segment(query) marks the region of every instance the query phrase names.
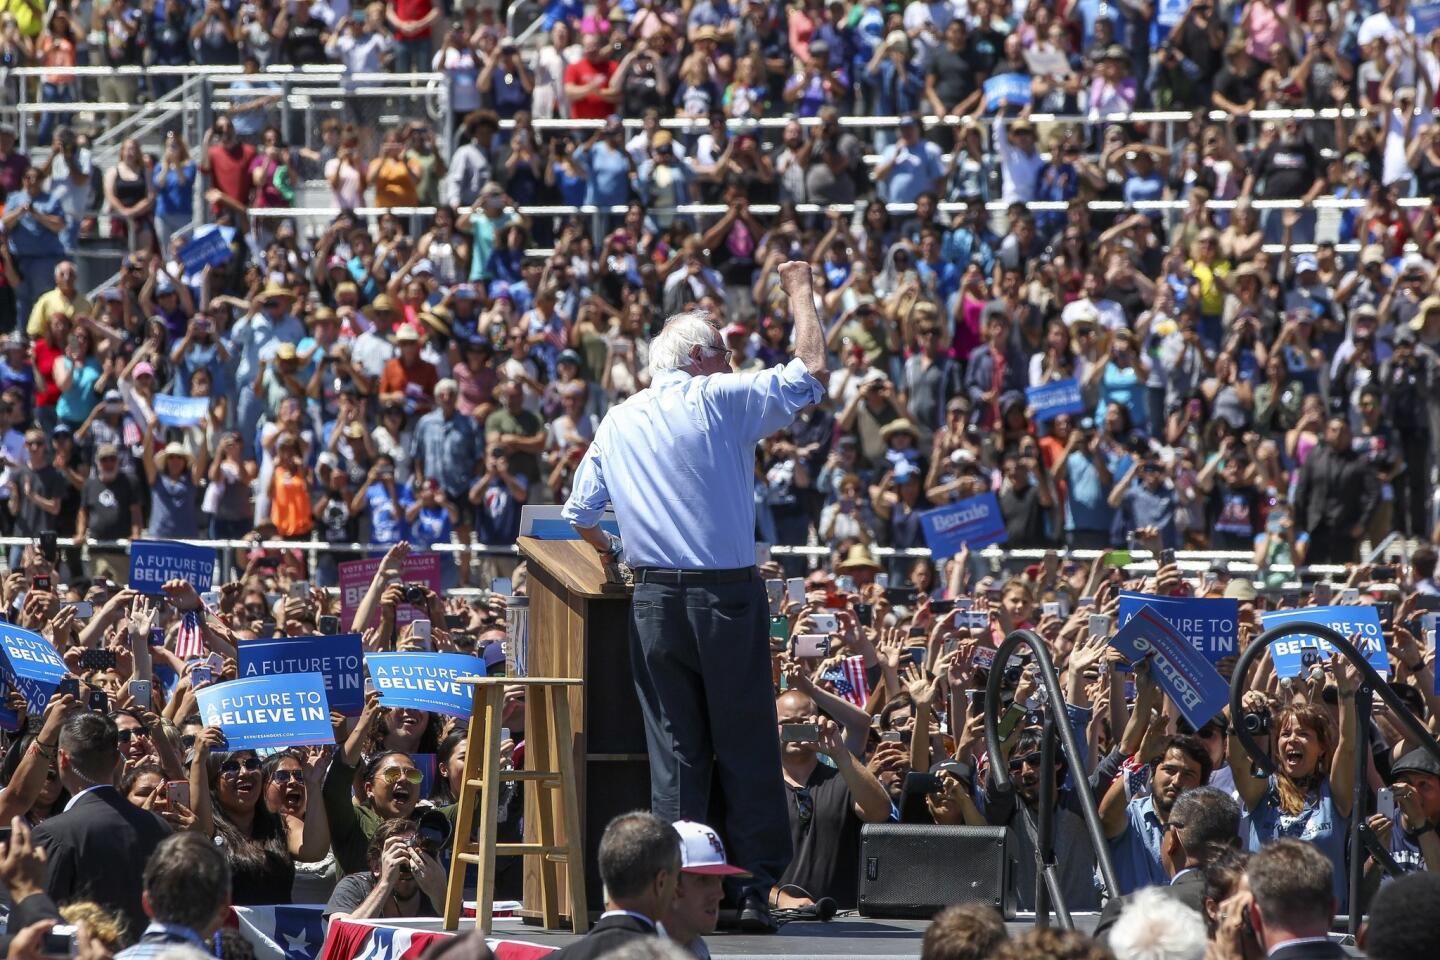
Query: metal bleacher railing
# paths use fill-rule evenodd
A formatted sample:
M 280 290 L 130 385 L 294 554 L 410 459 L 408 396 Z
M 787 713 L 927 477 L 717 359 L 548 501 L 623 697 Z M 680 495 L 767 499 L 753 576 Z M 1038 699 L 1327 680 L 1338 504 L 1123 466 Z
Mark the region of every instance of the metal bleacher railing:
M 348 74 L 339 64 L 298 68 L 274 66 L 247 77 L 236 67 L 173 67 L 119 68 L 119 74 L 179 77 L 181 86 L 149 103 L 42 103 L 29 100 L 30 81 L 54 70 L 38 67 L 11 70 L 17 89 L 16 108 L 22 120 L 45 113 L 121 115 L 92 143 L 92 159 L 99 170 L 112 163 L 122 140 L 130 135 L 140 139 L 161 130 L 179 127 L 193 150 L 218 109 L 237 96 L 255 97 L 257 84 L 278 88 L 278 108 L 281 126 L 313 145 L 319 125 L 310 121 L 318 110 L 338 110 L 348 98 L 423 98 L 424 112 L 436 120 L 448 117 L 452 78 L 439 72 L 404 74 Z M 1095 115 L 1031 114 L 1032 122 L 1043 124 L 1148 123 L 1160 131 L 1160 140 L 1169 147 L 1195 112 L 1171 110 Z M 324 202 L 330 192 L 322 180 L 302 183 L 297 207 L 251 210 L 253 221 L 284 220 L 314 224 L 335 218 L 341 208 Z M 1248 120 L 1252 135 L 1264 121 L 1296 119 L 1307 122 L 1355 121 L 1370 115 L 1356 107 L 1291 110 L 1256 110 L 1242 117 L 1215 110 L 1204 112 L 1207 120 L 1224 123 Z M 1366 200 L 1322 197 L 1308 204 L 1298 200 L 1254 200 L 1251 207 L 1259 210 L 1312 208 L 1321 214 L 1315 239 L 1333 240 L 1340 212 L 1365 207 Z M 624 213 L 624 207 L 524 205 L 518 212 L 536 217 L 589 217 L 598 240 L 608 215 Z M 1152 212 L 1173 218 L 1189 206 L 1186 200 L 1141 201 L 1131 204 L 1113 200 L 1090 200 L 1092 212 Z M 821 123 L 820 119 L 781 117 L 730 120 L 733 133 L 755 132 L 769 139 L 793 121 L 807 128 Z M 387 212 L 407 217 L 422 230 L 434 207 L 396 208 L 362 207 L 354 212 L 370 219 Z M 896 127 L 899 117 L 841 116 L 839 124 L 856 132 Z M 538 131 L 584 132 L 600 125 L 602 121 L 536 119 L 531 124 Z M 988 140 L 993 130 L 991 118 L 924 117 L 926 127 L 975 125 Z M 720 216 L 727 209 L 724 205 L 692 203 L 653 211 L 701 217 Z M 668 118 L 659 126 L 682 135 L 708 129 L 706 118 Z M 862 205 L 797 205 L 800 214 L 817 214 L 833 208 L 852 217 Z M 454 151 L 453 123 L 437 123 L 446 156 Z M 1031 201 L 1026 207 L 1035 212 L 1065 210 L 1065 201 Z M 201 181 L 196 183 L 196 226 L 208 218 Z M 1401 198 L 1398 206 L 1411 211 L 1430 205 L 1430 197 Z M 106 67 L 76 68 L 66 71 L 80 78 L 113 73 Z M 754 204 L 749 209 L 759 217 L 773 215 L 781 209 L 777 204 Z M 1211 199 L 1206 205 L 1217 212 L 1236 208 L 1235 199 Z M 915 209 L 914 204 L 886 203 L 889 212 L 906 215 Z M 962 208 L 962 204 L 942 200 L 938 211 L 946 215 Z M 997 218 L 1008 205 L 992 199 L 985 206 Z M 1290 253 L 1314 252 L 1314 242 L 1289 246 Z M 1335 247 L 1340 254 L 1358 253 L 1358 244 L 1345 243 Z M 21 149 L 28 144 L 29 124 L 20 123 Z M 623 121 L 629 130 L 641 129 L 644 121 L 633 117 Z M 527 37 L 537 32 L 543 18 L 536 17 L 525 30 Z M 1272 255 L 1287 251 L 1283 245 L 1269 243 L 1263 248 Z M 230 89 L 241 77 L 248 87 L 243 93 Z M 879 162 L 878 154 L 865 156 L 868 166 Z M 502 120 L 502 129 L 513 129 L 513 120 Z

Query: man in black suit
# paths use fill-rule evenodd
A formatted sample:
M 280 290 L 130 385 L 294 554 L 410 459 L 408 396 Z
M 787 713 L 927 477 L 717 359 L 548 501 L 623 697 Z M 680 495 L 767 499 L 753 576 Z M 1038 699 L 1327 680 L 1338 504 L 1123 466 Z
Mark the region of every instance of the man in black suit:
M 33 833 L 34 842 L 47 851 L 46 893 L 60 905 L 72 900 L 91 900 L 123 917 L 132 936 L 146 929 L 148 920 L 142 905 L 142 886 L 138 881 L 152 852 L 171 831 L 162 817 L 131 804 L 112 784 L 119 757 L 116 724 L 102 714 L 78 711 L 65 720 L 58 744 L 59 779 L 72 796 L 63 812 L 46 820 Z
M 621 815 L 610 822 L 602 836 L 598 852 L 598 868 L 606 893 L 606 912 L 584 937 L 554 954 L 554 960 L 595 960 L 636 939 L 656 936 L 659 919 L 664 917 L 672 903 L 681 866 L 680 837 L 672 826 L 650 813 L 639 811 Z
M 1185 791 L 1172 803 L 1160 844 L 1161 863 L 1171 879 L 1169 885 L 1143 889 L 1154 889 L 1194 910 L 1204 918 L 1204 869 L 1225 852 L 1238 846 L 1241 812 L 1238 804 L 1230 795 L 1214 787 L 1202 786 Z M 1132 897 L 1110 899 L 1102 910 L 1093 935 L 1102 942 Z
M 1347 960 L 1347 951 L 1328 937 L 1336 906 L 1330 860 L 1315 845 L 1287 837 L 1266 845 L 1249 858 L 1246 869 L 1249 891 L 1235 894 L 1221 904 L 1214 943 L 1216 957 L 1266 956 L 1270 960 Z M 1243 922 L 1247 915 L 1250 929 Z

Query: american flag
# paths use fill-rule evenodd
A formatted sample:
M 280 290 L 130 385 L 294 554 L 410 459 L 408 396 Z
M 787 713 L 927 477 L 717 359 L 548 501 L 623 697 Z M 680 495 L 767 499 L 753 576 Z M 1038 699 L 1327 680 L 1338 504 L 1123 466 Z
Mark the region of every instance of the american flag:
M 842 661 L 839 675 L 834 681 L 836 694 L 862 708 L 867 704 L 870 696 L 870 689 L 863 656 L 856 655 L 847 657 Z
M 175 654 L 180 658 L 186 660 L 197 658 L 205 654 L 206 648 L 200 625 L 200 616 L 198 611 L 194 610 L 184 612 L 176 638 Z
M 1149 765 L 1142 762 L 1136 756 L 1132 755 L 1124 760 L 1121 765 L 1120 772 L 1125 778 L 1127 796 L 1132 798 L 1144 795 L 1148 785 L 1150 770 Z

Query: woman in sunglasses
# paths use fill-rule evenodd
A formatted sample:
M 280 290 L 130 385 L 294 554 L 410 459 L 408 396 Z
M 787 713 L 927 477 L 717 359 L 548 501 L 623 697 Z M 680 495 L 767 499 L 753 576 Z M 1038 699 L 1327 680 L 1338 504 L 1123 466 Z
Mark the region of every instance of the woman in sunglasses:
M 291 893 L 295 903 L 321 903 L 328 899 L 338 878 L 337 862 L 329 847 L 329 827 L 322 800 L 321 778 L 326 767 L 323 753 L 313 749 L 308 755 L 297 749 L 289 749 L 266 758 L 261 768 L 262 795 L 266 809 L 281 818 L 289 828 L 311 829 L 314 849 L 323 849 L 323 855 L 314 861 L 295 856 L 295 877 Z
M 414 819 L 424 777 L 407 752 L 383 749 L 366 758 L 365 747 L 372 742 L 380 725 L 382 709 L 377 690 L 366 694 L 364 708 L 352 732 L 333 758 L 323 785 L 323 799 L 331 834 L 331 846 L 341 869 L 346 875 L 368 869 L 367 851 L 377 830 L 384 821 L 395 819 Z M 438 808 L 453 823 L 456 806 L 451 804 Z M 358 801 L 355 793 L 357 768 L 359 772 Z
M 262 800 L 262 761 L 253 751 L 212 752 L 225 741 L 218 727 L 206 727 L 195 741 L 190 777 L 192 798 L 200 832 L 213 838 L 226 854 L 232 877 L 232 902 L 238 905 L 290 903 L 296 860 L 317 861 L 325 857 L 326 841 L 323 816 L 308 817 L 303 820 L 272 811 Z

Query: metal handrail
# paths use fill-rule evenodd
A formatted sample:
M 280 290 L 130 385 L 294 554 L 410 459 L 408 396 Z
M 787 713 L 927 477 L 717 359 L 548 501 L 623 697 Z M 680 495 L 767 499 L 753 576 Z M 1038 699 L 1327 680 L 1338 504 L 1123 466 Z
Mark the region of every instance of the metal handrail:
M 1232 672 L 1230 688 L 1231 729 L 1261 775 L 1269 778 L 1276 768 L 1268 753 L 1262 750 L 1244 723 L 1242 701 L 1247 689 L 1247 676 L 1252 663 L 1275 641 L 1291 635 L 1314 636 L 1324 641 L 1360 670 L 1362 677 L 1361 687 L 1356 693 L 1357 714 L 1351 813 L 1352 821 L 1363 816 L 1364 802 L 1368 793 L 1367 778 L 1371 730 L 1369 715 L 1370 698 L 1377 695 L 1385 702 L 1407 735 L 1435 758 L 1440 761 L 1440 745 L 1411 712 L 1405 702 L 1390 689 L 1389 683 L 1376 672 L 1367 659 L 1348 639 L 1328 626 L 1304 621 L 1287 623 L 1262 633 L 1240 655 Z M 1360 893 L 1363 865 L 1363 842 L 1358 830 L 1351 829 L 1349 840 L 1349 859 L 1347 925 L 1352 936 L 1358 931 L 1360 916 Z
M 1103 884 L 1109 897 L 1119 896 L 1119 888 L 1109 850 L 1081 754 L 1063 710 L 1066 703 L 1045 641 L 1033 630 L 1021 629 L 1012 631 L 1000 645 L 994 656 L 996 667 L 988 672 L 986 703 L 993 705 L 1000 704 L 1004 666 L 1019 645 L 1029 647 L 1037 667 L 1041 687 L 1047 694 L 1041 749 L 1038 825 L 1015 787 L 1005 762 L 998 730 L 998 711 L 992 708 L 985 711 L 985 737 L 989 758 L 988 775 L 998 791 L 1014 791 L 1016 808 L 1035 848 L 1037 865 L 1035 904 L 1036 926 L 1047 926 L 1051 904 L 1063 929 L 1075 928 L 1059 883 L 1053 847 L 1054 824 L 1051 795 L 1055 787 L 1054 753 L 1057 743 L 1067 762 L 1072 784 L 1076 792 Z

